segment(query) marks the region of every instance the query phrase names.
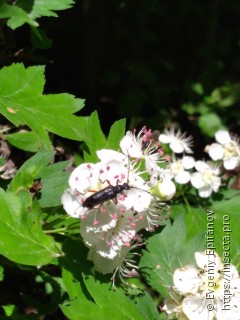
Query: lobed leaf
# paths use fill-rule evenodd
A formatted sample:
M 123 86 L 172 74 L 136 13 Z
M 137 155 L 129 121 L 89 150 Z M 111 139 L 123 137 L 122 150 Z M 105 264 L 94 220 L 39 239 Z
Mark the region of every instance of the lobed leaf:
M 63 137 L 79 141 L 84 139 L 85 135 L 85 129 L 86 119 L 72 115 L 83 107 L 84 101 L 76 98 L 69 94 L 54 94 L 42 95 L 45 81 L 44 76 L 44 67 L 41 66 L 24 68 L 23 64 L 13 64 L 0 70 L 0 112 L 11 122 L 16 126 L 27 125 L 35 133 L 41 144 L 41 149 L 52 149 L 48 135 L 48 131 L 52 132 Z
M 69 319 L 74 320 L 96 319 L 96 315 L 99 320 L 110 319 L 123 320 L 121 319 L 141 320 L 145 319 L 128 297 L 125 295 L 123 290 L 117 289 L 114 291 L 110 289 L 110 284 L 103 281 L 99 281 L 94 278 L 89 269 L 89 263 L 86 263 L 86 248 L 83 248 L 79 241 L 66 241 L 63 248 L 65 255 L 60 261 L 63 272 L 63 281 L 70 298 L 70 301 L 63 304 L 61 306 L 62 311 Z
M 50 0 L 52 1 L 46 0 L 35 0 L 31 1 L 27 0 L 21 0 L 17 1 L 10 5 L 7 1 L 1 0 L 0 5 L 0 18 L 9 18 L 7 24 L 10 28 L 15 29 L 26 23 L 36 27 L 39 25 L 35 20 L 43 16 L 52 16 L 57 17 L 57 14 L 53 11 L 64 10 L 70 8 L 74 4 L 74 0 Z
M 147 243 L 147 251 L 143 251 L 143 256 L 140 262 L 141 269 L 150 285 L 163 295 L 164 297 L 168 297 L 168 289 L 172 284 L 172 276 L 175 269 L 188 264 L 194 264 L 194 252 L 204 250 L 205 246 L 204 236 L 201 232 L 194 237 L 188 240 L 187 237 L 186 223 L 183 214 L 175 219 L 173 225 L 169 223 L 160 234 L 156 234 L 149 239 Z
M 36 202 L 32 205 L 31 195 L 25 190 L 20 191 L 17 196 L 11 192 L 4 192 L 4 190 L 0 189 L 0 205 L 1 209 L 0 222 L 0 232 L 1 236 L 0 245 L 0 254 L 13 261 L 21 264 L 38 266 L 50 263 L 53 258 L 59 256 L 60 252 L 55 243 L 52 237 L 45 235 L 42 230 L 41 225 L 40 212 Z

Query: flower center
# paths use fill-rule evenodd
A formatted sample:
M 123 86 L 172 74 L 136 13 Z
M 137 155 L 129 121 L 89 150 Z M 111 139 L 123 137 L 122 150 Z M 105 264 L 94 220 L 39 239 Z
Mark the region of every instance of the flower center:
M 203 179 L 205 183 L 206 184 L 210 184 L 212 181 L 214 177 L 214 175 L 212 171 L 210 170 L 208 170 L 204 172 L 203 175 Z
M 225 145 L 224 156 L 224 157 L 228 158 L 229 157 L 238 156 L 238 146 L 235 141 L 233 141 L 229 142 L 229 143 Z
M 202 291 L 209 295 L 210 292 L 214 292 L 214 296 L 217 298 L 221 293 L 223 289 L 223 285 L 222 276 L 219 272 L 216 272 L 212 275 L 210 275 L 206 272 L 203 276 L 204 279 L 203 284 Z
M 174 174 L 177 174 L 183 171 L 184 171 L 184 170 L 183 166 L 182 161 L 178 161 L 172 164 L 172 170 Z

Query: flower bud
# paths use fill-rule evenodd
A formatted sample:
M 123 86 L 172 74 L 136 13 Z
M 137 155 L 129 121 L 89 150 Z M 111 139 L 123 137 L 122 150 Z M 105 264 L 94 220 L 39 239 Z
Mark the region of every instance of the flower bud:
M 151 190 L 151 194 L 156 196 L 160 198 L 161 200 L 166 201 L 167 201 L 173 198 L 176 192 L 176 188 L 174 183 L 169 179 L 165 179 L 163 180 L 159 180 L 155 186 Z

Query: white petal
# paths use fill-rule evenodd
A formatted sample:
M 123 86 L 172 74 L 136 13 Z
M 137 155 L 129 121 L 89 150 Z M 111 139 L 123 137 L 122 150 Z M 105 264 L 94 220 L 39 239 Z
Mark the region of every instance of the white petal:
M 233 293 L 236 292 L 240 294 L 240 279 L 239 277 L 236 279 L 232 279 L 230 283 L 231 285 L 231 289 L 229 290 Z
M 145 157 L 145 167 L 148 174 L 152 176 L 152 175 L 157 174 L 161 172 L 161 168 L 157 165 L 155 161 L 154 161 L 150 158 L 149 157 Z
M 117 200 L 120 206 L 121 205 L 124 209 L 125 210 L 132 209 L 138 212 L 141 212 L 147 209 L 148 209 L 149 206 L 152 199 L 152 195 L 148 192 L 144 190 L 140 190 L 134 187 L 132 188 L 126 192 L 126 196 L 118 196 Z
M 212 267 L 214 266 L 215 272 L 217 272 L 223 268 L 223 264 L 222 264 L 221 260 L 216 252 L 213 253 L 215 254 L 210 254 L 209 250 L 208 251 L 200 252 L 195 252 L 195 259 L 198 266 L 200 268 L 203 270 L 205 270 L 209 267 L 207 266 Z M 209 254 L 207 254 L 208 252 Z
M 84 233 L 84 231 L 89 233 L 91 231 L 96 233 L 101 232 L 105 232 L 112 228 L 114 228 L 116 225 L 118 217 L 118 214 L 115 213 L 120 211 L 119 210 L 118 208 L 114 203 L 109 201 L 109 202 L 104 203 L 100 208 L 96 209 L 92 209 L 88 211 L 86 219 L 84 219 L 81 223 L 82 237 Z
M 78 190 L 80 193 L 84 194 L 89 188 L 94 186 L 98 184 L 99 182 L 99 174 L 98 165 L 89 163 L 85 163 L 78 166 L 71 174 L 69 180 L 69 185 L 72 190 Z
M 127 159 L 126 155 L 123 154 L 119 152 L 109 149 L 101 149 L 96 152 L 98 157 L 101 161 L 106 163 L 107 162 L 114 160 L 115 160 L 119 161 L 123 163 L 127 163 Z
M 236 168 L 240 162 L 240 157 L 230 157 L 232 158 L 228 158 L 224 159 L 223 164 L 225 169 L 230 170 L 232 170 Z
M 231 141 L 231 138 L 229 132 L 224 130 L 220 130 L 215 133 L 215 137 L 216 141 L 223 145 L 224 145 Z
M 212 193 L 212 188 L 208 186 L 203 186 L 205 187 L 200 188 L 198 191 L 200 197 L 203 198 L 208 198 Z
M 234 265 L 230 265 L 230 269 L 229 272 L 231 276 L 231 279 L 234 279 L 239 278 L 239 274 L 237 269 Z
M 98 175 L 98 180 L 102 182 L 107 182 L 108 187 L 109 183 L 114 186 L 118 184 L 121 184 L 127 181 L 129 173 L 129 169 L 124 166 L 122 162 L 116 159 L 113 159 L 113 160 L 102 163 L 102 162 L 98 164 L 99 170 L 102 173 Z
M 199 189 L 203 187 L 204 185 L 204 181 L 201 174 L 198 172 L 194 173 L 193 173 L 191 177 L 191 182 L 194 188 L 195 187 L 197 189 Z
M 101 256 L 108 259 L 112 259 L 116 258 L 118 254 L 121 249 L 121 246 L 116 245 L 116 243 L 113 244 L 115 245 L 107 245 L 106 242 L 102 241 L 99 241 L 95 247 L 96 253 Z
M 182 159 L 183 167 L 186 169 L 192 169 L 194 167 L 195 163 L 195 159 L 193 157 L 189 156 L 184 156 Z
M 168 135 L 164 134 L 160 134 L 159 137 L 159 141 L 165 144 L 167 144 L 171 142 L 172 140 L 172 138 Z
M 182 306 L 183 312 L 185 313 L 189 320 L 212 320 L 214 317 L 214 311 L 208 311 L 207 306 L 210 302 L 206 299 L 205 295 L 201 296 L 197 295 L 192 295 L 194 296 L 187 297 L 183 299 Z
M 176 183 L 177 181 L 180 184 L 185 184 L 189 182 L 190 180 L 190 173 L 186 171 L 182 171 L 184 172 L 181 172 L 175 176 Z
M 86 211 L 88 210 L 87 208 L 83 208 L 81 204 L 81 199 L 74 194 L 72 193 L 71 189 L 67 189 L 63 194 L 61 200 L 64 209 L 67 213 L 69 215 L 75 218 L 80 218 L 80 217 L 85 215 Z
M 130 189 L 125 191 L 117 196 L 117 201 L 120 207 L 124 209 L 125 210 L 132 209 L 139 212 L 146 210 L 149 206 L 151 202 L 152 198 L 149 188 L 141 177 L 135 175 L 131 172 L 130 171 L 129 180 Z
M 215 161 L 223 159 L 224 154 L 224 150 L 223 146 L 217 143 L 214 143 L 212 144 L 206 148 L 206 150 L 211 158 L 211 159 Z
M 125 135 L 121 141 L 120 142 L 120 146 L 123 153 L 128 156 L 137 158 L 141 158 L 143 154 L 141 148 L 141 144 L 139 143 L 137 143 L 136 139 L 134 139 L 132 135 Z
M 224 303 L 219 300 L 216 306 L 216 319 L 219 320 L 240 320 L 240 295 L 238 294 L 234 294 L 236 295 L 231 296 L 230 306 L 224 306 Z M 223 310 L 225 309 L 231 309 L 229 310 Z
M 211 187 L 214 192 L 218 192 L 218 190 L 221 184 L 221 180 L 220 177 L 213 177 L 213 178 L 210 185 L 211 185 Z
M 178 154 L 179 153 L 183 153 L 184 149 L 182 145 L 182 144 L 175 140 L 173 140 L 169 145 L 170 148 L 173 152 Z
M 202 161 L 198 161 L 195 163 L 195 167 L 198 172 L 202 172 L 206 170 L 209 170 L 210 168 L 208 164 L 206 162 Z
M 199 289 L 202 283 L 202 279 L 200 275 L 198 270 L 195 267 L 191 266 L 185 266 L 184 268 L 176 269 L 173 275 L 173 280 L 174 284 L 178 291 L 182 294 L 186 294 L 190 293 L 192 294 L 196 293 Z

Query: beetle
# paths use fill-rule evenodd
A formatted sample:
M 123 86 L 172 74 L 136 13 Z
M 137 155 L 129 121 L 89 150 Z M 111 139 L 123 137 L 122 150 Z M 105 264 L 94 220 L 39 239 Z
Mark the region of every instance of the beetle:
M 91 209 L 98 205 L 100 205 L 109 200 L 113 200 L 116 199 L 117 195 L 121 193 L 125 190 L 129 190 L 131 187 L 127 184 L 129 183 L 124 183 L 121 185 L 115 185 L 117 186 L 110 185 L 101 190 L 96 192 L 87 198 L 85 200 L 82 204 L 82 206 L 87 208 Z

